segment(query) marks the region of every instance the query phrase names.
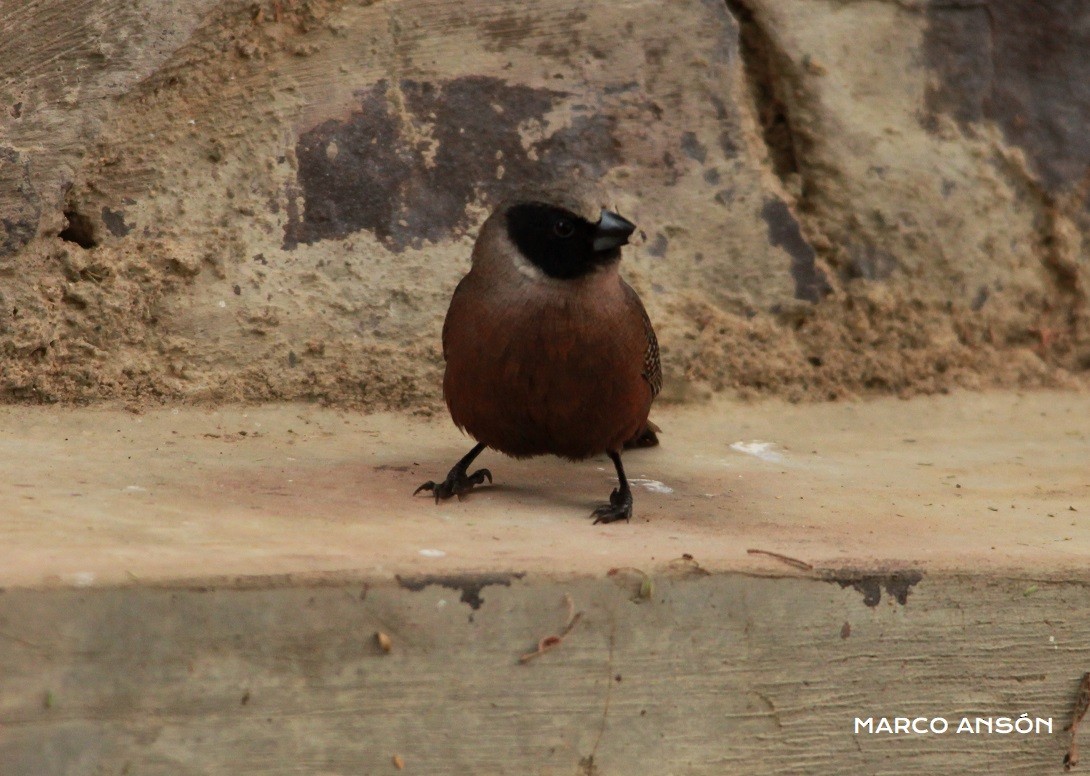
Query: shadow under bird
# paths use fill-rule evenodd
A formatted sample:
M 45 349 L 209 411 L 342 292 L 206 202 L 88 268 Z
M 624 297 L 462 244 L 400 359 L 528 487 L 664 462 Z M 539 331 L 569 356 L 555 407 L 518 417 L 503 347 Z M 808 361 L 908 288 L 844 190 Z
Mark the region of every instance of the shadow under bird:
M 654 426 L 647 421 L 650 407 L 661 386 L 659 351 L 655 333 L 639 296 L 619 275 L 620 250 L 637 227 L 616 213 L 566 196 L 536 194 L 512 199 L 499 206 L 483 224 L 473 250 L 471 269 L 455 289 L 443 327 L 444 394 L 453 422 L 479 442 L 452 468 L 443 482 L 426 481 L 414 493 L 432 491 L 436 501 L 462 494 L 493 477 L 487 468 L 468 474 L 469 465 L 487 447 L 517 458 L 550 454 L 577 461 L 605 452 L 615 464 L 619 484 L 608 500 L 592 512 L 595 524 L 631 518 L 634 500 L 621 460 L 622 447 L 655 445 Z

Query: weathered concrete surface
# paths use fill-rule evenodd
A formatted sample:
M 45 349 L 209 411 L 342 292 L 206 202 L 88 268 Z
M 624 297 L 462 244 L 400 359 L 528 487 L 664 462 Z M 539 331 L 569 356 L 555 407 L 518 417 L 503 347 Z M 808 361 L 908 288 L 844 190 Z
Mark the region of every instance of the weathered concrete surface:
M 1084 125 L 1086 6 L 1053 0 L 1026 16 L 1016 1 L 964 8 L 928 3 L 749 0 L 628 3 L 494 0 L 473 5 L 415 0 L 374 3 L 207 0 L 201 3 L 9 1 L 0 8 L 0 397 L 10 401 L 316 398 L 341 405 L 416 410 L 438 404 L 439 324 L 456 277 L 464 270 L 475 229 L 494 200 L 525 180 L 571 175 L 596 178 L 643 231 L 624 264 L 657 323 L 666 366 L 666 398 L 684 400 L 726 387 L 798 398 L 835 398 L 864 392 L 911 393 L 960 386 L 1067 384 L 1089 366 Z
M 0 585 L 157 583 L 197 576 L 204 580 L 253 574 L 424 573 L 503 571 L 599 574 L 611 566 L 651 567 L 689 552 L 709 571 L 785 571 L 782 562 L 746 554 L 752 548 L 784 553 L 822 568 L 874 568 L 1068 575 L 1085 570 L 1090 554 L 1090 527 L 1079 521 L 1090 505 L 1090 415 L 1085 394 L 1002 394 L 810 407 L 734 403 L 659 412 L 653 417 L 665 430 L 662 447 L 626 453 L 628 475 L 636 480 L 636 517 L 631 525 L 590 526 L 588 516 L 616 484 L 608 458 L 575 465 L 548 458 L 517 462 L 489 452 L 477 460 L 495 474 L 495 484 L 465 499 L 434 505 L 425 496 L 407 497 L 422 481 L 443 475 L 471 444 L 448 421 L 412 421 L 396 414 L 361 416 L 301 406 L 211 410 L 71 411 L 25 408 L 0 409 L 0 465 L 10 486 L 0 497 L 4 535 L 0 547 Z
M 159 776 L 270 774 L 397 774 L 392 757 L 401 757 L 407 774 L 694 774 L 1059 774 L 1078 683 L 1090 660 L 1087 582 L 1047 583 L 968 576 L 929 575 L 902 605 L 891 601 L 870 609 L 856 591 L 823 581 L 724 574 L 687 579 L 656 571 L 649 600 L 604 577 L 551 581 L 539 576 L 485 589 L 475 611 L 439 584 L 417 592 L 363 578 L 332 586 L 190 589 L 15 590 L 1 595 L 0 762 L 7 773 L 58 776 L 127 772 Z M 1054 719 L 1052 735 L 854 735 L 854 717 L 945 717 L 956 727 L 961 718 L 1016 716 Z M 518 659 L 568 620 L 565 595 L 583 615 L 559 647 L 524 665 Z M 373 637 L 378 630 L 390 635 L 392 650 L 384 655 Z
M 0 408 L 0 466 L 6 481 L 0 506 L 0 771 L 24 774 L 394 773 L 394 754 L 414 773 L 667 774 L 900 773 L 1033 774 L 1059 770 L 1078 681 L 1090 662 L 1090 526 L 1090 414 L 1085 394 L 960 394 L 948 397 L 807 406 L 729 402 L 659 412 L 663 446 L 626 455 L 638 499 L 632 524 L 591 526 L 588 512 L 613 486 L 606 462 L 514 461 L 485 454 L 497 483 L 453 504 L 408 495 L 421 480 L 443 473 L 468 444 L 444 421 L 356 415 L 304 406 L 150 411 Z M 1054 719 L 1053 735 L 854 735 L 855 716 L 1018 716 Z M 583 614 L 559 647 L 523 666 L 517 659 L 563 628 L 574 610 Z M 390 635 L 393 650 L 385 655 L 373 638 L 378 630 Z

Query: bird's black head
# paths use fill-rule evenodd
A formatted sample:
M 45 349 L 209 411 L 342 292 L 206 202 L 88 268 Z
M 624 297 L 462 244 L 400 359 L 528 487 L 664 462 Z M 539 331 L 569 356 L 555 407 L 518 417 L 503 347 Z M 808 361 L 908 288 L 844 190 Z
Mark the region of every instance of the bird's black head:
M 564 208 L 543 203 L 530 202 L 514 205 L 507 210 L 507 231 L 510 238 L 524 257 L 550 277 L 558 279 L 574 279 L 585 275 L 604 265 L 618 261 L 620 250 L 635 229 L 635 225 L 611 211 L 602 210 L 598 223 L 592 223 Z

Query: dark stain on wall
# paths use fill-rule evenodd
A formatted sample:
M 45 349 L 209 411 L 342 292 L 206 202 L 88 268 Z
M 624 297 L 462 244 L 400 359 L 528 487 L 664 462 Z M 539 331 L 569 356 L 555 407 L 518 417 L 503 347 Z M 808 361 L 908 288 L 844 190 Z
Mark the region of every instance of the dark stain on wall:
M 31 181 L 30 161 L 24 154 L 10 147 L 0 146 L 0 257 L 11 255 L 20 249 L 35 236 L 41 213 L 40 198 Z
M 923 48 L 926 61 L 939 77 L 926 95 L 929 114 L 924 116 L 924 126 L 932 127 L 937 113 L 950 115 L 962 125 L 992 120 L 1002 129 L 1007 141 L 1023 149 L 1042 183 L 1055 193 L 1081 183 L 1090 169 L 1090 59 L 1090 4 L 1082 0 L 992 0 L 987 3 L 929 5 L 929 25 Z
M 541 132 L 547 115 L 568 95 L 564 92 L 511 84 L 493 77 L 471 76 L 440 82 L 401 80 L 395 87 L 385 79 L 359 93 L 360 107 L 343 120 L 328 120 L 301 135 L 296 146 L 300 203 L 289 201 L 284 246 L 288 249 L 326 239 L 338 239 L 360 230 L 369 230 L 393 252 L 464 234 L 472 225 L 465 206 L 478 201 L 490 206 L 516 189 L 579 169 L 587 177 L 599 177 L 619 161 L 612 118 L 575 106 L 569 126 L 527 143 L 522 130 L 538 121 Z
M 761 215 L 767 225 L 769 240 L 773 246 L 781 247 L 791 258 L 791 272 L 795 282 L 795 298 L 817 303 L 831 290 L 825 275 L 816 264 L 816 254 L 813 248 L 804 238 L 798 221 L 792 213 L 785 202 L 779 199 L 767 199 L 762 207 Z
M 131 227 L 125 221 L 124 212 L 112 210 L 107 207 L 103 207 L 101 211 L 101 215 L 103 222 L 111 234 L 116 237 L 122 237 L 128 235 L 131 231 Z

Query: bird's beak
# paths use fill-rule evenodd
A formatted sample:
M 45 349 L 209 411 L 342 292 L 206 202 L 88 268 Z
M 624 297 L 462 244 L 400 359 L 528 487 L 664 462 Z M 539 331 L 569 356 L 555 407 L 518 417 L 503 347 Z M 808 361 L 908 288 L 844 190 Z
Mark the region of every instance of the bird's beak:
M 593 250 L 597 253 L 609 252 L 628 243 L 628 237 L 637 229 L 635 225 L 621 216 L 611 211 L 602 209 L 600 220 L 597 224 L 593 242 Z

